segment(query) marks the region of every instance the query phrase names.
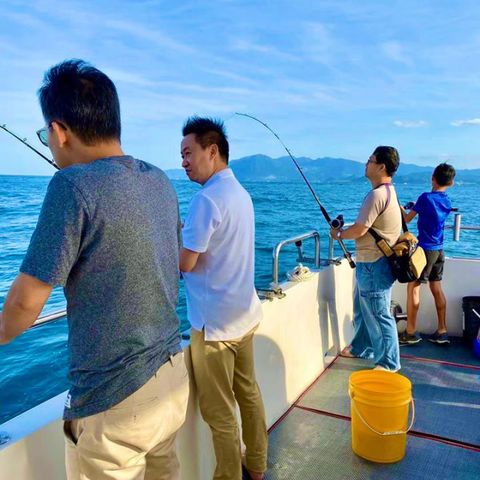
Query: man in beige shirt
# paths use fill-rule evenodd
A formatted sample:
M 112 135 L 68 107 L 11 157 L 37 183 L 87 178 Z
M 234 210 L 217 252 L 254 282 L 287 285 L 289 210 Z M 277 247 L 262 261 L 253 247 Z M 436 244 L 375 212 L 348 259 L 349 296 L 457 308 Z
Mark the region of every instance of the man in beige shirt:
M 390 312 L 391 290 L 394 280 L 387 259 L 377 246 L 373 237 L 367 231 L 372 228 L 391 245 L 396 242 L 401 232 L 401 212 L 394 187 L 391 182 L 400 162 L 397 150 L 393 147 L 378 146 L 367 161 L 365 173 L 373 188 L 366 196 L 354 225 L 344 230 L 331 230 L 331 236 L 336 239 L 356 239 L 356 284 L 354 302 L 354 318 L 355 334 L 351 344 L 342 351 L 342 356 L 352 357 L 373 358 L 376 369 L 386 370 L 395 372 L 400 369 L 399 345 L 395 321 Z

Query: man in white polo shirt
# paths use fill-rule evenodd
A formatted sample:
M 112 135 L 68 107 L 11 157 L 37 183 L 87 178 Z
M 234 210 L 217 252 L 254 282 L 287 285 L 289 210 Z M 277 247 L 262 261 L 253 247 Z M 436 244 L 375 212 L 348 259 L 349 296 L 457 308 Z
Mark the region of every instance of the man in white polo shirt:
M 183 247 L 180 254 L 180 268 L 183 273 L 187 297 L 188 318 L 192 326 L 191 349 L 194 376 L 197 388 L 202 416 L 211 428 L 217 463 L 213 479 L 238 480 L 242 479 L 242 469 L 239 430 L 236 415 L 236 401 L 240 408 L 243 437 L 246 448 L 245 466 L 251 479 L 262 480 L 266 469 L 268 439 L 262 397 L 255 378 L 253 354 L 253 334 L 262 317 L 261 305 L 254 286 L 254 211 L 250 196 L 237 180 L 228 165 L 229 148 L 223 122 L 205 118 L 193 117 L 188 119 L 183 128 L 183 140 L 181 146 L 182 166 L 190 180 L 203 185 L 202 189 L 193 197 L 183 229 Z

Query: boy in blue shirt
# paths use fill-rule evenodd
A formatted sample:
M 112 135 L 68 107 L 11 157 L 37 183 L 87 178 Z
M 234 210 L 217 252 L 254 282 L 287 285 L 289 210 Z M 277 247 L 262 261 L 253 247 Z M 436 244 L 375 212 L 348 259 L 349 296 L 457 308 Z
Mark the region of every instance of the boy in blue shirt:
M 455 170 L 450 164 L 442 163 L 435 168 L 432 177 L 432 191 L 422 193 L 409 213 L 404 213 L 406 222 L 410 222 L 418 213 L 418 236 L 419 244 L 425 251 L 427 259 L 427 264 L 418 280 L 408 284 L 407 291 L 407 328 L 399 337 L 400 344 L 416 344 L 422 340 L 416 329 L 416 323 L 420 302 L 420 284 L 429 282 L 430 289 L 434 298 L 438 320 L 438 326 L 435 333 L 429 336 L 429 340 L 438 344 L 445 344 L 450 343 L 447 332 L 446 321 L 446 299 L 441 286 L 443 270 L 445 259 L 443 251 L 444 229 L 446 218 L 452 209 L 450 200 L 445 191 L 454 184 Z

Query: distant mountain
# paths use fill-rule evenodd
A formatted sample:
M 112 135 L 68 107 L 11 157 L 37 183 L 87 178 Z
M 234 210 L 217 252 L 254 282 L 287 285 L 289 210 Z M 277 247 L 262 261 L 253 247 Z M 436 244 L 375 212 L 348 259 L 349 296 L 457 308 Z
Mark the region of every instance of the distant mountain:
M 302 180 L 291 159 L 287 156 L 275 159 L 265 155 L 258 154 L 231 161 L 230 166 L 240 181 L 298 181 Z M 300 156 L 297 160 L 307 178 L 313 182 L 345 183 L 364 179 L 365 164 L 348 159 L 327 157 L 314 159 Z M 424 183 L 429 181 L 434 168 L 405 163 L 401 163 L 400 167 L 395 177 L 396 183 Z M 472 169 L 468 170 L 457 170 L 456 181 L 471 182 L 480 182 L 480 169 Z M 172 179 L 187 179 L 183 169 L 166 170 L 166 174 Z

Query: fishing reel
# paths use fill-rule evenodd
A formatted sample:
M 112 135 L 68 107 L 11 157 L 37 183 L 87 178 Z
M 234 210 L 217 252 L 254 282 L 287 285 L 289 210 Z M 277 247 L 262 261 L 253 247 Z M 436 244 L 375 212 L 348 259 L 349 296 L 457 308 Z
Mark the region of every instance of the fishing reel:
M 335 218 L 331 220 L 331 227 L 334 229 L 339 229 L 343 227 L 344 225 L 345 224 L 343 215 L 340 214 Z

